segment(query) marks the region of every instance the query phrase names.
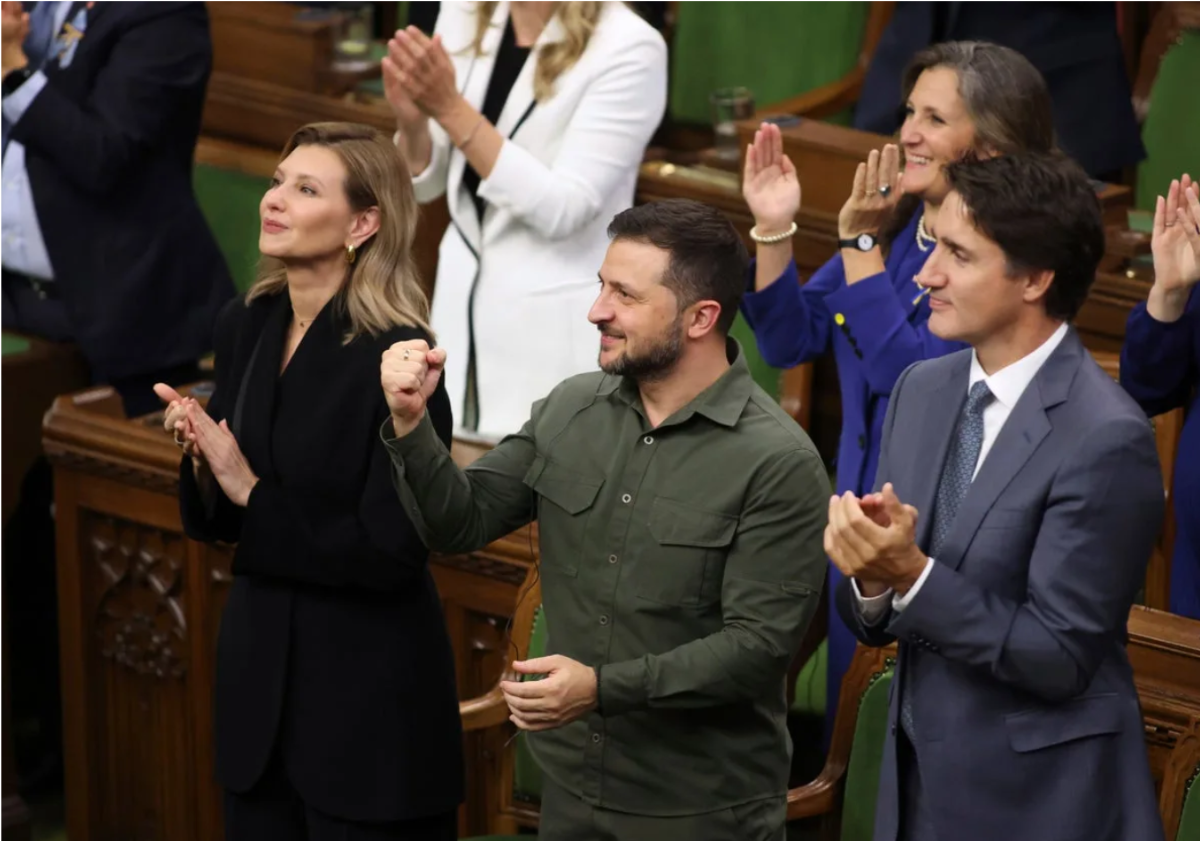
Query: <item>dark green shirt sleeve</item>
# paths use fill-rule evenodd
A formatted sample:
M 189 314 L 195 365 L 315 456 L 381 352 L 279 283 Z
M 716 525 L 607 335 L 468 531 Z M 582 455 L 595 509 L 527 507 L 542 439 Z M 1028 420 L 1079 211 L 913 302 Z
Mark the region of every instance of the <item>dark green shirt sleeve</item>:
M 723 629 L 663 653 L 601 666 L 600 677 L 604 716 L 613 716 L 644 708 L 694 708 L 758 700 L 781 682 L 820 601 L 826 565 L 823 543 L 830 492 L 828 478 L 817 455 L 798 449 L 770 462 L 753 483 L 724 570 L 722 586 Z
M 428 548 L 445 554 L 475 551 L 531 522 L 536 515 L 535 496 L 524 480 L 536 455 L 531 429 L 533 421 L 527 422 L 520 432 L 509 436 L 465 470 L 456 465 L 426 416 L 411 433 L 403 438 L 396 438 L 390 418 L 381 428 L 380 434 L 391 458 L 393 481 L 404 507 Z

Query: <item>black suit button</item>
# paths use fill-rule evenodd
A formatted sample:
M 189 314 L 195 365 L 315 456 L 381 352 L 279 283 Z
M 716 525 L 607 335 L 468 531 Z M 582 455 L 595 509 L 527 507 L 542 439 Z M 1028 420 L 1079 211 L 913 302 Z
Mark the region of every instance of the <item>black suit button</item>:
M 860 360 L 864 359 L 863 358 L 863 355 L 860 349 L 855 348 L 854 353 L 856 357 Z

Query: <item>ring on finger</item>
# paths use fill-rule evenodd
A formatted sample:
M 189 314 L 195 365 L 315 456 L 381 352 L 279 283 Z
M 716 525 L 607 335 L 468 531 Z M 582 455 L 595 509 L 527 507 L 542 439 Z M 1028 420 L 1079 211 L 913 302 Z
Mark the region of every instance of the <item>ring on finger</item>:
M 182 447 L 186 445 L 186 441 L 180 438 L 179 430 L 176 430 L 173 435 L 174 441 L 178 446 Z
M 403 354 L 403 359 L 407 361 L 410 357 L 410 350 L 406 349 Z
M 887 198 L 891 191 L 891 186 L 886 184 L 880 186 L 878 190 L 879 193 L 882 197 Z

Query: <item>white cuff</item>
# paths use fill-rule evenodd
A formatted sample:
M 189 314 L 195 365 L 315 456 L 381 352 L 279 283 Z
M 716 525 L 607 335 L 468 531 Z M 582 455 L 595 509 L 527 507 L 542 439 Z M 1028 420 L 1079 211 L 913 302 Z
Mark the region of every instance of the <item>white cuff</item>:
M 10 95 L 4 97 L 2 107 L 4 116 L 10 123 L 15 125 L 20 119 L 46 85 L 48 80 L 43 71 L 39 69 L 35 72 Z
M 894 594 L 890 588 L 878 596 L 870 597 L 864 597 L 858 587 L 857 580 L 852 578 L 850 582 L 853 594 L 857 603 L 860 616 L 864 624 L 869 626 L 879 624 L 888 614 L 889 601 Z
M 895 595 L 892 601 L 892 609 L 898 612 L 902 612 L 913 600 L 931 572 L 934 563 L 934 559 L 928 558 L 925 567 L 915 583 L 903 596 Z

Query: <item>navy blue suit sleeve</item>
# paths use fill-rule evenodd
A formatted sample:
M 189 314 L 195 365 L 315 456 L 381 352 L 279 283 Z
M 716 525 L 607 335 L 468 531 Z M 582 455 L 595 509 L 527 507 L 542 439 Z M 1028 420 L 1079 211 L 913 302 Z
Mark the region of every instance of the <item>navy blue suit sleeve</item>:
M 1125 340 L 1121 352 L 1119 376 L 1121 384 L 1150 417 L 1187 405 L 1192 390 L 1200 379 L 1193 349 L 1200 326 L 1200 286 L 1192 290 L 1185 313 L 1173 323 L 1160 322 L 1148 313 L 1145 302 L 1135 305 L 1127 320 Z
M 203 97 L 211 67 L 212 51 L 207 12 L 202 3 L 133 3 L 120 5 L 129 19 L 120 24 L 126 28 L 93 84 L 87 102 L 76 102 L 58 90 L 52 78 L 12 129 L 12 138 L 24 144 L 30 154 L 46 157 L 80 192 L 101 196 L 120 190 L 131 169 L 137 166 L 144 150 L 160 144 L 184 109 Z

